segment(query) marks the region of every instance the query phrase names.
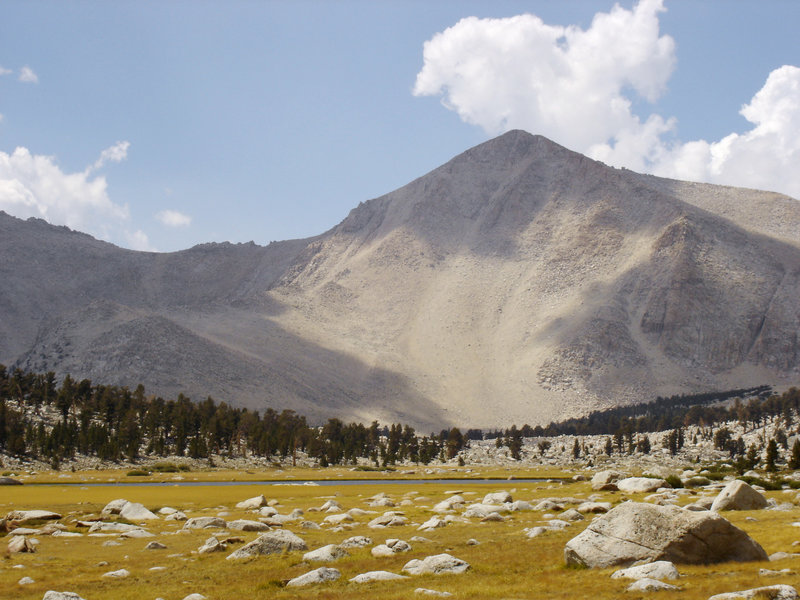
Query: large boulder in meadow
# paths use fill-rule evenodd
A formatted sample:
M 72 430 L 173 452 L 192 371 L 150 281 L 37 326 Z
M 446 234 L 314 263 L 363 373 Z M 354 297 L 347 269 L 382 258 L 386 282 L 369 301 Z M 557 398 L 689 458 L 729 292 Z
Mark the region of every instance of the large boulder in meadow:
M 755 510 L 767 507 L 767 500 L 764 495 L 754 489 L 744 481 L 736 479 L 732 481 L 722 489 L 712 503 L 710 510 L 714 511 L 735 510 Z
M 763 548 L 745 533 L 716 513 L 687 511 L 675 506 L 661 506 L 643 503 L 628 502 L 619 505 L 604 515 L 595 519 L 583 532 L 568 542 L 564 551 L 566 563 L 570 565 L 590 567 L 604 567 L 629 564 L 639 561 L 651 561 L 666 560 L 676 563 L 693 564 L 705 564 L 729 561 L 746 561 L 767 560 L 767 555 Z
M 642 477 L 629 477 L 617 481 L 616 484 L 619 491 L 627 493 L 645 493 L 652 492 L 660 488 L 667 488 L 671 487 L 665 480 L 661 479 Z
M 11 477 L 6 476 L 2 476 L 1 478 L 0 476 L 0 486 L 5 485 L 24 485 L 19 481 Z
M 227 559 L 232 560 L 246 558 L 253 556 L 283 553 L 285 551 L 295 551 L 308 549 L 306 542 L 298 536 L 286 530 L 280 529 L 265 533 L 228 556 Z
M 616 482 L 621 479 L 627 477 L 627 474 L 614 470 L 605 470 L 599 472 L 594 475 L 591 481 L 592 489 L 596 491 L 613 491 L 617 490 Z
M 140 503 L 127 502 L 122 508 L 119 513 L 119 516 L 129 521 L 134 522 L 149 520 L 157 520 L 160 518 Z
M 262 507 L 267 505 L 267 501 L 264 495 L 260 495 L 255 497 L 244 500 L 240 502 L 235 505 L 237 509 L 252 510 L 258 509 Z
M 10 522 L 12 521 L 17 524 L 22 524 L 27 522 L 43 520 L 57 520 L 62 518 L 61 514 L 45 510 L 16 510 L 8 513 L 6 517 L 6 521 Z
M 115 499 L 106 504 L 106 506 L 102 509 L 101 514 L 104 515 L 108 515 L 119 514 L 122 509 L 129 501 L 125 499 Z
M 303 556 L 303 560 L 309 562 L 332 562 L 349 555 L 347 551 L 340 546 L 335 544 L 328 544 L 317 549 L 306 553 Z
M 513 499 L 510 493 L 504 490 L 492 492 L 486 494 L 481 504 L 500 504 L 511 503 Z
M 9 553 L 32 553 L 36 551 L 36 546 L 25 536 L 18 535 L 16 536 L 11 536 L 7 548 Z

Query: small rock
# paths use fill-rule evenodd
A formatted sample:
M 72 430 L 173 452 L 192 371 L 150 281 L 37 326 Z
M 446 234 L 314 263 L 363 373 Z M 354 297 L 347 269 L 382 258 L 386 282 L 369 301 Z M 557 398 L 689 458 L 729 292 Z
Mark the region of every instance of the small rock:
M 325 567 L 321 567 L 319 568 L 289 580 L 286 585 L 288 587 L 297 587 L 329 581 L 333 581 L 341 577 L 341 573 L 337 569 Z
M 267 505 L 267 501 L 263 494 L 255 497 L 242 501 L 236 504 L 236 509 L 251 510 L 255 510 Z
M 632 592 L 637 591 L 644 591 L 648 592 L 670 590 L 676 590 L 680 589 L 676 586 L 662 582 L 658 580 L 649 578 L 643 578 L 636 581 L 626 588 L 626 591 Z
M 212 536 L 206 540 L 203 546 L 198 549 L 198 554 L 204 554 L 223 551 L 227 549 L 226 545 L 220 542 L 215 536 Z
M 448 592 L 432 590 L 433 589 L 420 588 L 416 588 L 414 591 L 415 594 L 419 594 L 423 595 L 443 597 L 449 597 L 453 595 Z
M 130 572 L 125 569 L 119 569 L 119 570 L 107 572 L 100 577 L 113 579 L 126 578 L 130 576 Z
M 384 581 L 402 579 L 406 579 L 409 577 L 386 571 L 379 570 L 377 571 L 371 571 L 357 575 L 349 580 L 350 582 L 357 583 L 366 583 L 376 581 Z
M 796 589 L 788 585 L 775 585 L 740 591 L 717 594 L 708 598 L 708 600 L 747 600 L 754 599 L 785 600 L 796 600 L 798 596 Z
M 421 560 L 417 559 L 412 560 L 405 564 L 402 571 L 415 575 L 428 574 L 456 573 L 456 574 L 464 572 L 471 567 L 467 562 L 445 553 L 430 556 Z
M 27 585 L 35 583 L 35 580 L 27 576 L 25 576 L 18 581 L 18 585 Z
M 221 518 L 217 517 L 195 517 L 187 520 L 184 524 L 183 529 L 194 529 L 217 528 L 227 528 L 227 522 Z
M 635 579 L 637 580 L 646 578 L 664 580 L 662 579 L 673 580 L 679 578 L 679 574 L 674 564 L 668 561 L 656 561 L 615 571 L 611 576 L 612 579 L 621 578 Z
M 43 600 L 85 600 L 76 593 L 72 592 L 65 591 L 61 592 L 53 591 L 46 591 L 42 599 Z
M 372 545 L 373 541 L 369 538 L 364 536 L 356 536 L 346 539 L 338 545 L 342 548 L 353 548 L 366 547 Z
M 150 541 L 145 547 L 146 550 L 158 550 L 167 549 L 166 545 L 156 541 Z

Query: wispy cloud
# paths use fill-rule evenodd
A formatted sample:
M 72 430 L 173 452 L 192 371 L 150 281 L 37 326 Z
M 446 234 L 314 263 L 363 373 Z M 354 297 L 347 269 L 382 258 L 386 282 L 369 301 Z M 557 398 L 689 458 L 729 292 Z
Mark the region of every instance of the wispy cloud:
M 777 190 L 800 198 L 800 160 L 800 70 L 789 65 L 772 72 L 764 86 L 740 112 L 755 126 L 749 133 L 733 133 L 716 142 L 697 141 L 674 142 L 676 119 L 652 113 L 643 118 L 633 111 L 633 99 L 653 102 L 663 95 L 676 64 L 675 40 L 659 32 L 659 14 L 664 11 L 662 0 L 642 0 L 629 11 L 617 5 L 608 13 L 597 13 L 587 29 L 549 25 L 531 14 L 502 19 L 465 18 L 426 42 L 423 49 L 423 66 L 417 76 L 413 92 L 416 96 L 440 96 L 445 107 L 456 112 L 465 122 L 479 126 L 492 136 L 515 127 L 542 134 L 573 149 L 618 166 L 670 176 Z
M 0 65 L 0 76 L 11 74 L 13 71 L 5 68 Z
M 18 78 L 20 82 L 31 83 L 38 83 L 39 81 L 37 74 L 27 65 L 21 68 L 20 73 Z
M 190 225 L 192 220 L 192 217 L 175 210 L 166 209 L 159 212 L 155 215 L 155 218 L 164 225 L 171 227 L 186 227 Z
M 119 141 L 112 146 L 102 151 L 99 157 L 91 166 L 87 168 L 87 172 L 99 169 L 109 162 L 119 163 L 127 158 L 127 152 L 131 142 L 125 141 Z

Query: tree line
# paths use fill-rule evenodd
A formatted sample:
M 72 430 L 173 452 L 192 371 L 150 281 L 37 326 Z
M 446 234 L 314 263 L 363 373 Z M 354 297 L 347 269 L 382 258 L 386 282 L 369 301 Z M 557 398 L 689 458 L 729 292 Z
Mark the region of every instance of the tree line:
M 469 442 L 456 427 L 421 437 L 408 425 L 381 426 L 376 420 L 370 426 L 330 418 L 321 428 L 309 425 L 305 417 L 290 410 L 277 411 L 269 407 L 261 413 L 243 408 L 235 408 L 211 398 L 196 403 L 180 393 L 176 399 L 166 400 L 157 396 L 147 396 L 141 384 L 132 391 L 127 387 L 95 384 L 86 379 L 78 381 L 67 375 L 59 384 L 54 373 L 37 374 L 0 366 L 0 449 L 14 455 L 47 461 L 55 465 L 78 454 L 114 461 L 125 459 L 133 462 L 144 456 L 184 456 L 209 460 L 212 456 L 280 458 L 294 457 L 300 451 L 317 460 L 320 465 L 354 464 L 361 458 L 370 459 L 377 466 L 389 466 L 405 460 L 427 464 L 435 459 L 453 459 Z M 57 418 L 46 425 L 45 413 Z

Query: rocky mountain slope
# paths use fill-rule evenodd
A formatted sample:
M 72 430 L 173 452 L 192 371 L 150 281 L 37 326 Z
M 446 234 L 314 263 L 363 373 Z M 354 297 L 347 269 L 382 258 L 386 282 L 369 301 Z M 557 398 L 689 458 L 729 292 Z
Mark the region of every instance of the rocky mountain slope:
M 472 149 L 401 189 L 357 206 L 341 224 L 316 238 L 275 243 L 268 246 L 211 244 L 167 255 L 126 251 L 66 229 L 0 215 L 0 362 L 119 384 L 144 383 L 150 393 L 204 396 L 254 408 L 293 408 L 315 420 L 329 418 L 407 422 L 425 428 L 451 424 L 486 427 L 545 422 L 602 407 L 662 395 L 759 384 L 797 384 L 800 371 L 800 202 L 772 193 L 666 180 L 608 167 L 536 136 L 515 130 Z

